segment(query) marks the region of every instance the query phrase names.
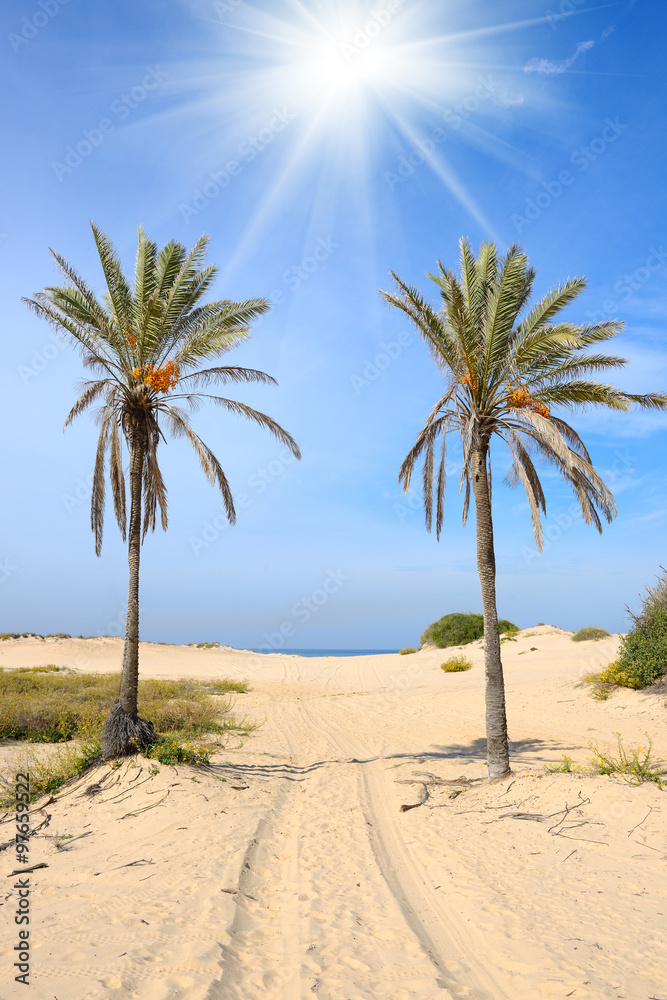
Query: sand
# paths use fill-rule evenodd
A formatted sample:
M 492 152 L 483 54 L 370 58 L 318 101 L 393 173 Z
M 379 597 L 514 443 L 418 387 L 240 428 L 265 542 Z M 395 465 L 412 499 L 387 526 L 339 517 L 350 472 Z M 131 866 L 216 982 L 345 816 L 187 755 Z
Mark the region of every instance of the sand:
M 665 696 L 624 690 L 599 703 L 577 680 L 615 657 L 619 637 L 578 644 L 556 627 L 538 625 L 503 646 L 513 775 L 494 784 L 485 783 L 482 644 L 465 647 L 475 666 L 465 674 L 442 673 L 443 652 L 323 659 L 141 644 L 142 675 L 248 678 L 254 690 L 236 698 L 236 711 L 266 722 L 239 748 L 225 750 L 208 770 L 158 766 L 139 758 L 115 770 L 104 764 L 35 810 L 35 819 L 51 818 L 43 833 L 77 837 L 65 851 L 40 834 L 31 841 L 30 864 L 49 864 L 32 874 L 31 991 L 12 981 L 15 892 L 8 877 L 1 898 L 8 928 L 0 948 L 0 995 L 4 998 L 190 1000 L 400 1000 L 590 998 L 667 999 L 667 793 L 649 783 L 636 787 L 617 777 L 545 772 L 544 765 L 567 755 L 585 764 L 592 744 L 615 752 L 617 731 L 629 747 L 652 740 L 656 757 L 667 758 Z M 0 644 L 0 667 L 60 663 L 87 672 L 119 669 L 120 640 L 9 640 Z M 14 851 L 2 853 L 3 876 L 15 870 Z

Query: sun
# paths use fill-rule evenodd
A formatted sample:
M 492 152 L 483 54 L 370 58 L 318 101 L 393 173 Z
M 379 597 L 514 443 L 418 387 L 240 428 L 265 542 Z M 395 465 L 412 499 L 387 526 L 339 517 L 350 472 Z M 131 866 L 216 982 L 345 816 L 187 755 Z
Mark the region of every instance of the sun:
M 506 119 L 513 108 L 528 104 L 530 81 L 506 81 L 494 37 L 540 21 L 473 24 L 463 5 L 383 0 L 286 0 L 281 6 L 267 0 L 235 4 L 214 51 L 211 73 L 201 73 L 201 93 L 174 113 L 200 112 L 220 161 L 230 164 L 226 183 L 242 171 L 257 193 L 242 236 L 228 266 L 225 278 L 247 258 L 262 235 L 274 228 L 288 203 L 309 215 L 308 229 L 323 231 L 332 225 L 338 198 L 364 212 L 370 233 L 374 207 L 419 169 L 420 185 L 425 188 L 429 174 L 445 188 L 441 204 L 463 209 L 483 234 L 499 239 L 458 164 L 457 148 L 464 145 L 520 169 L 531 170 L 535 165 L 496 134 L 496 119 Z M 205 118 L 213 108 L 213 125 Z M 224 71 L 218 69 L 224 55 Z
M 330 99 L 341 99 L 361 90 L 365 87 L 381 86 L 390 62 L 387 49 L 378 48 L 351 52 L 339 42 L 323 46 L 307 65 L 307 70 L 311 74 L 317 90 Z

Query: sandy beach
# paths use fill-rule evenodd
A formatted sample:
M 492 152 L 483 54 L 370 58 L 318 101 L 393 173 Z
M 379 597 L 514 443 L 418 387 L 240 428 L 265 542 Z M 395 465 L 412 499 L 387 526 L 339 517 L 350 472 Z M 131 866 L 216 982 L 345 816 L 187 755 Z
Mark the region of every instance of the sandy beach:
M 208 769 L 164 766 L 137 757 L 115 769 L 104 763 L 35 807 L 34 819 L 50 818 L 42 833 L 78 837 L 66 850 L 39 833 L 31 841 L 30 863 L 49 865 L 32 875 L 31 996 L 40 1000 L 118 1000 L 122 998 L 219 1000 L 437 1000 L 535 1000 L 542 997 L 644 1000 L 667 997 L 667 798 L 654 783 L 633 786 L 618 777 L 544 771 L 565 754 L 584 765 L 595 747 L 616 752 L 616 732 L 630 748 L 652 739 L 656 758 L 667 758 L 666 695 L 622 690 L 599 702 L 577 681 L 615 658 L 619 637 L 574 644 L 566 631 L 538 625 L 503 646 L 513 775 L 494 784 L 486 784 L 482 642 L 464 648 L 474 667 L 463 674 L 442 673 L 443 650 L 361 657 L 319 658 L 141 644 L 141 676 L 248 679 L 253 690 L 236 698 L 236 713 L 264 723 L 240 747 L 234 739 Z M 0 643 L 0 667 L 60 664 L 83 672 L 120 670 L 122 640 L 21 640 Z M 6 876 L 2 902 L 6 929 L 2 942 L 3 1000 L 28 995 L 10 976 L 16 891 Z M 4 745 L 1 759 L 5 778 L 17 748 Z M 3 875 L 15 869 L 15 855 L 2 853 Z

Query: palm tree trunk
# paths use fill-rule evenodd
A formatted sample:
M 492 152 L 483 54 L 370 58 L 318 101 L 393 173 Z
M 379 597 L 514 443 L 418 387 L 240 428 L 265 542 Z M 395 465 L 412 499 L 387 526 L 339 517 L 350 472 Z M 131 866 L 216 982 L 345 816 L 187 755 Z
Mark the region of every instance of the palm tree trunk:
M 142 488 L 142 477 L 144 457 L 143 441 L 136 433 L 130 445 L 130 468 L 129 475 L 130 497 L 130 513 L 128 539 L 128 556 L 129 580 L 126 623 L 119 704 L 125 713 L 136 717 L 138 710 L 138 695 L 139 617 L 139 577 L 141 546 Z
M 473 489 L 476 507 L 477 542 L 477 565 L 481 588 L 484 620 L 484 652 L 485 658 L 487 757 L 490 780 L 510 773 L 504 681 L 500 650 L 500 637 L 498 632 L 495 582 L 496 574 L 491 503 L 487 471 L 488 445 L 483 445 L 473 451 L 472 460 Z
M 138 715 L 139 637 L 139 579 L 141 540 L 142 498 L 142 476 L 145 452 L 145 443 L 139 430 L 129 434 L 130 466 L 130 519 L 128 537 L 129 584 L 125 635 L 119 700 L 110 711 L 102 730 L 102 744 L 105 757 L 125 756 L 136 752 L 139 747 L 146 747 L 156 741 L 152 723 L 141 720 Z

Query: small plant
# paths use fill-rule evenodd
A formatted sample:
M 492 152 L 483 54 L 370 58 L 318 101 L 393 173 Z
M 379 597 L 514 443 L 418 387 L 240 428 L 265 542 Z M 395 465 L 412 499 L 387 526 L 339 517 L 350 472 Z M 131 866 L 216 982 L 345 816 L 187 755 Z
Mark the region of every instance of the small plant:
M 30 783 L 31 801 L 35 801 L 45 794 L 55 794 L 68 779 L 81 773 L 92 764 L 101 761 L 101 746 L 98 735 L 92 728 L 87 727 L 81 731 L 79 740 L 60 746 L 55 754 L 47 756 L 33 748 L 28 748 L 21 753 L 14 762 L 14 771 L 27 771 L 30 775 Z M 13 789 L 9 795 L 5 794 L 0 801 L 0 808 L 6 808 L 12 805 L 14 801 Z
M 646 781 L 654 782 L 661 788 L 667 785 L 667 773 L 664 762 L 658 762 L 652 759 L 652 742 L 647 734 L 647 747 L 639 746 L 635 750 L 627 751 L 623 745 L 621 734 L 617 732 L 618 750 L 618 759 L 593 747 L 594 757 L 588 761 L 592 773 L 604 775 L 618 774 L 622 776 L 632 784 L 640 784 Z
M 160 736 L 154 744 L 147 748 L 138 750 L 146 759 L 153 759 L 163 764 L 186 764 L 197 765 L 210 763 L 211 746 L 206 746 L 200 739 L 194 742 L 190 740 L 183 741 L 175 737 Z M 156 773 L 160 770 L 156 769 L 150 773 Z
M 548 773 L 572 773 L 581 769 L 579 766 L 574 764 L 571 758 L 564 754 L 558 762 L 551 764 L 544 764 L 544 770 Z
M 417 651 L 412 647 L 407 647 L 399 651 L 399 655 L 406 655 L 413 654 Z
M 250 689 L 247 681 L 238 681 L 227 678 L 220 678 L 201 682 L 201 687 L 209 694 L 213 694 L 222 695 L 230 693 L 247 693 Z
M 538 622 L 536 627 L 543 626 L 546 624 L 542 622 Z
M 201 649 L 205 649 L 220 648 L 220 643 L 216 642 L 206 642 L 202 643 L 197 643 L 195 648 Z
M 596 700 L 604 701 L 608 699 L 615 688 L 624 687 L 639 689 L 644 686 L 641 681 L 631 669 L 626 669 L 621 666 L 620 661 L 614 661 L 604 670 L 598 673 L 587 674 L 582 679 L 583 683 L 587 683 L 593 686 L 592 695 Z
M 499 630 L 500 634 L 510 639 L 519 634 L 521 630 L 519 627 L 510 623 L 503 623 L 499 622 Z M 501 624 L 506 624 L 509 626 L 501 630 Z
M 441 669 L 446 672 L 461 672 L 469 670 L 472 666 L 472 664 L 464 655 L 462 655 L 452 657 L 441 664 Z
M 538 648 L 536 647 L 530 647 L 530 650 L 528 651 L 538 651 Z
M 571 641 L 575 642 L 590 641 L 597 641 L 610 636 L 609 632 L 603 628 L 594 626 L 579 629 L 571 638 Z

